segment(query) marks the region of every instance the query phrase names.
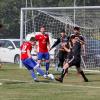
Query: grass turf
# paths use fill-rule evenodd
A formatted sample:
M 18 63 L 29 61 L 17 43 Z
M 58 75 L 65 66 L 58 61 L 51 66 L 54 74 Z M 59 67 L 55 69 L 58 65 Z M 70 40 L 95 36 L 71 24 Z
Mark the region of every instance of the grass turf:
M 90 82 L 83 82 L 83 80 L 77 75 L 75 71 L 69 71 L 69 75 L 64 78 L 64 83 L 60 83 L 55 81 L 54 79 L 53 81 L 46 79 L 44 79 L 40 76 L 38 76 L 39 80 L 41 80 L 41 82 L 37 83 L 34 82 L 29 73 L 26 69 L 19 69 L 18 65 L 12 64 L 4 64 L 2 68 L 0 70 L 0 82 L 4 84 L 0 85 L 0 100 L 99 100 L 100 98 L 100 74 L 98 73 L 90 73 L 86 72 L 86 76 L 88 77 Z M 59 72 L 55 72 L 53 67 L 50 71 L 52 73 L 57 77 L 59 76 Z

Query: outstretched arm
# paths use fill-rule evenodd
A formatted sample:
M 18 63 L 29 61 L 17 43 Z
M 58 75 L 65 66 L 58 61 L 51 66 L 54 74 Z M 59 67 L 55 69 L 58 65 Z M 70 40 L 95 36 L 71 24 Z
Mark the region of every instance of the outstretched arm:
M 55 43 L 54 43 L 50 49 L 50 50 L 57 46 L 61 41 L 60 42 L 60 38 L 59 37 Z

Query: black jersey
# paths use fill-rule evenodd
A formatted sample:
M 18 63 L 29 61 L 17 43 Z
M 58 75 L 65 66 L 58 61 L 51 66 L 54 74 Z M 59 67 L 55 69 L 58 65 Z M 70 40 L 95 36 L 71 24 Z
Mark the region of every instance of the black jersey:
M 53 48 L 59 44 L 59 48 L 61 48 L 61 44 L 63 43 L 67 43 L 68 42 L 68 38 L 65 34 L 65 36 L 57 39 L 57 41 L 53 44 L 51 48 Z
M 67 59 L 69 59 L 69 60 L 73 58 L 75 60 L 80 60 L 81 56 L 81 46 L 80 42 L 76 42 L 72 47 L 71 50 L 72 51 L 68 53 Z
M 71 34 L 70 37 L 74 35 L 75 36 L 79 38 L 80 40 L 85 41 L 83 35 L 78 34 L 80 35 L 75 34 Z

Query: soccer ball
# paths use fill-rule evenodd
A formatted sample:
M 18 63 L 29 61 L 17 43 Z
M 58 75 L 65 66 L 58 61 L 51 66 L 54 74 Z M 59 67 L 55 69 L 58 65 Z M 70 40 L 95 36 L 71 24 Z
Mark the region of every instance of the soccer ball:
M 48 78 L 51 78 L 49 79 L 54 80 L 55 79 L 53 74 L 48 74 Z

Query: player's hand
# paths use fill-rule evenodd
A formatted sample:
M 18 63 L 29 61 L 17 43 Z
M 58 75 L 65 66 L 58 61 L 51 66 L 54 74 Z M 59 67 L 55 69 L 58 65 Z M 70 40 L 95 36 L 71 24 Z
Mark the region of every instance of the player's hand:
M 48 50 L 51 51 L 53 49 L 51 48 Z
M 79 37 L 76 37 L 74 38 L 78 40 L 76 41 L 80 41 Z
M 64 48 L 66 44 L 64 43 L 63 43 L 60 45 Z

